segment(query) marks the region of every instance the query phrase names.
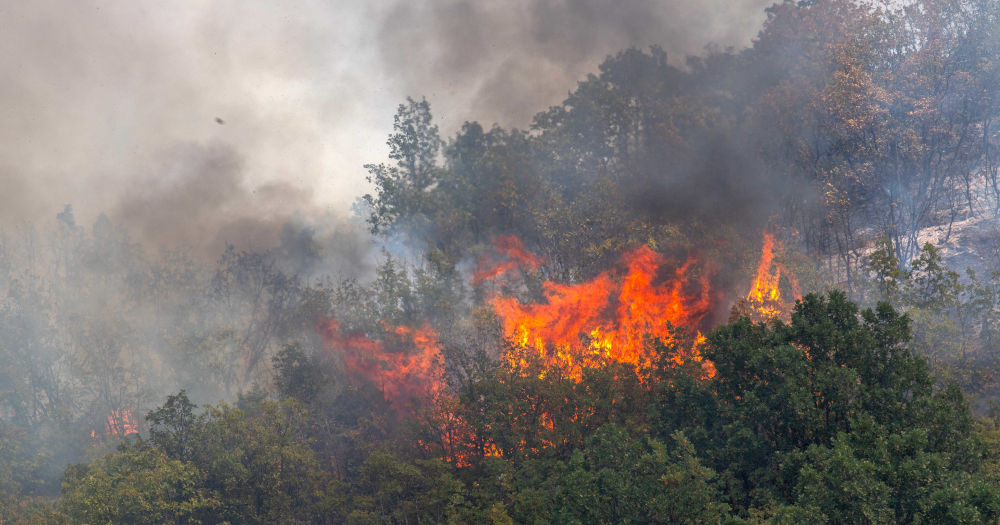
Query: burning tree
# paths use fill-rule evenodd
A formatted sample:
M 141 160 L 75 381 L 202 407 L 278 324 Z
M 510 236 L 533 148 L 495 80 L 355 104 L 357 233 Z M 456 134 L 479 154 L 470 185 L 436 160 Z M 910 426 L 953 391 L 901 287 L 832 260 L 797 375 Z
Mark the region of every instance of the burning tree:
M 780 282 L 784 266 L 774 260 L 775 239 L 773 233 L 765 233 L 761 255 L 752 286 L 746 296 L 733 305 L 731 313 L 731 319 L 746 317 L 759 322 L 781 317 L 787 317 L 790 310 L 788 301 L 782 300 Z M 785 277 L 796 299 L 801 296 L 797 281 L 793 275 L 786 271 Z

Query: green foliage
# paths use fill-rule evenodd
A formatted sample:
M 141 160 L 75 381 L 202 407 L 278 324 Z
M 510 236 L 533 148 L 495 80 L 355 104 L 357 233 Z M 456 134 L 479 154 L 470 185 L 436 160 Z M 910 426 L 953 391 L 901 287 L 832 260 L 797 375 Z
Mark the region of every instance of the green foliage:
M 797 491 L 799 495 L 796 504 L 803 508 L 814 509 L 817 515 L 825 516 L 832 521 L 843 523 L 886 523 L 894 521 L 889 504 L 890 488 L 878 478 L 876 464 L 856 457 L 849 446 L 838 440 L 832 448 L 813 446 L 808 450 L 806 464 L 801 468 Z
M 152 523 L 222 522 L 239 523 L 314 523 L 327 509 L 321 504 L 331 487 L 329 474 L 319 467 L 306 436 L 306 414 L 296 402 L 249 401 L 244 410 L 221 406 L 197 414 L 184 393 L 169 397 L 165 405 L 151 412 L 147 418 L 151 423 L 151 440 L 126 443 L 119 451 L 88 466 L 70 467 L 64 476 L 61 509 L 73 522 Z
M 878 284 L 879 300 L 892 302 L 898 299 L 900 291 L 900 281 L 909 276 L 901 267 L 890 238 L 883 235 L 875 244 L 874 249 L 868 256 L 868 269 L 874 276 Z
M 411 220 L 430 210 L 424 196 L 437 182 L 437 158 L 441 145 L 437 126 L 432 123 L 429 105 L 425 99 L 418 102 L 408 98 L 407 103 L 400 105 L 394 120 L 394 132 L 387 141 L 390 151 L 389 157 L 395 161 L 395 165 L 369 164 L 365 166 L 369 172 L 368 181 L 376 185 L 377 195 L 365 195 L 364 200 L 373 209 L 368 220 L 374 233 L 391 227 L 399 220 Z
M 199 517 L 213 513 L 220 504 L 204 486 L 202 475 L 194 465 L 170 457 L 161 449 L 140 441 L 125 446 L 116 454 L 109 455 L 89 466 L 71 467 L 63 478 L 62 511 L 72 523 L 180 523 L 197 522 Z
M 450 467 L 438 460 L 419 460 L 412 463 L 403 461 L 390 454 L 376 452 L 367 458 L 362 465 L 352 489 L 353 496 L 345 523 L 407 523 L 411 522 L 446 523 L 458 523 L 464 502 L 465 487 L 454 475 Z
M 690 442 L 679 432 L 673 436 L 674 446 L 670 449 L 654 439 L 644 444 L 614 424 L 599 428 L 588 440 L 585 447 L 573 453 L 567 462 L 560 462 L 546 484 L 553 486 L 552 521 L 563 523 L 719 523 L 728 512 L 728 506 L 718 502 L 720 496 L 710 482 L 716 476 L 712 470 L 701 465 Z
M 297 342 L 285 345 L 279 353 L 272 359 L 275 372 L 274 384 L 279 394 L 284 397 L 293 398 L 303 403 L 307 404 L 314 400 L 321 390 L 329 381 L 324 372 L 324 368 L 318 359 L 305 354 L 300 343 Z
M 823 522 L 911 522 L 939 512 L 952 512 L 964 519 L 978 514 L 980 506 L 970 504 L 974 470 L 980 459 L 971 414 L 959 389 L 954 386 L 935 392 L 925 361 L 908 349 L 909 320 L 884 303 L 874 310 L 859 311 L 842 293 L 832 292 L 827 298 L 809 294 L 798 303 L 788 324 L 776 321 L 766 324 L 741 319 L 710 334 L 704 354 L 714 362 L 718 373 L 711 382 L 683 381 L 665 369 L 654 425 L 660 436 L 679 428 L 689 434 L 716 470 L 733 507 L 750 515 L 762 512 L 781 524 L 805 516 L 819 517 Z M 926 507 L 930 497 L 938 493 L 955 507 L 948 511 Z
M 171 457 L 184 461 L 192 459 L 198 436 L 197 434 L 204 423 L 205 416 L 195 414 L 196 406 L 190 402 L 183 389 L 176 395 L 169 395 L 164 405 L 150 412 L 146 417 L 150 424 L 150 441 Z
M 959 282 L 959 274 L 946 267 L 942 259 L 940 252 L 934 245 L 927 243 L 923 247 L 918 257 L 911 264 L 911 274 L 907 279 L 902 300 L 907 304 L 919 309 L 927 309 L 947 311 L 955 307 L 963 290 Z
M 279 403 L 263 401 L 252 405 L 246 411 L 223 406 L 209 411 L 207 421 L 199 433 L 199 446 L 192 460 L 204 474 L 206 487 L 216 494 L 221 503 L 216 515 L 223 521 L 246 523 L 287 523 L 310 522 L 316 517 L 318 500 L 325 491 L 324 479 L 328 477 L 318 466 L 315 456 L 306 439 L 306 416 L 299 405 L 291 401 Z
M 893 247 L 888 238 L 883 238 L 868 257 L 868 268 L 877 291 L 874 297 L 889 300 L 912 320 L 913 350 L 928 359 L 937 380 L 942 383 L 956 382 L 968 393 L 975 396 L 991 395 L 996 389 L 990 370 L 994 367 L 993 349 L 996 345 L 995 329 L 999 308 L 996 275 L 980 280 L 970 267 L 963 277 L 947 266 L 940 249 L 927 243 L 907 270 L 901 269 L 893 253 Z
M 59 512 L 74 522 L 407 523 L 976 523 L 1000 517 L 999 458 L 981 453 L 1000 438 L 975 422 L 958 387 L 935 390 L 924 361 L 908 348 L 909 320 L 886 304 L 862 311 L 837 291 L 826 296 L 806 295 L 797 305 L 789 322 L 754 323 L 741 318 L 708 334 L 704 354 L 716 364 L 714 379 L 699 379 L 695 365 L 673 366 L 670 357 L 675 349 L 659 343 L 651 347 L 660 357 L 649 370 L 609 365 L 585 370 L 581 381 L 570 380 L 530 359 L 520 368 L 497 367 L 467 379 L 457 399 L 439 401 L 439 413 L 418 414 L 405 426 L 373 426 L 381 407 L 350 389 L 331 395 L 326 376 L 303 375 L 312 362 L 298 346 L 288 345 L 276 360 L 281 401 L 268 401 L 265 394 L 246 396 L 238 409 L 222 405 L 198 413 L 183 391 L 149 414 L 151 440 L 137 440 L 91 465 L 70 467 L 64 477 Z

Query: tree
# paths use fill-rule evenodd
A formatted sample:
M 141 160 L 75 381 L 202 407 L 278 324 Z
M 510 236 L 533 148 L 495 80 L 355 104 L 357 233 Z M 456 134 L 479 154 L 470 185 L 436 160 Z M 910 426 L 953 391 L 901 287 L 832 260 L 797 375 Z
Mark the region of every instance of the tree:
M 873 274 L 876 281 L 880 300 L 890 302 L 897 300 L 899 296 L 901 284 L 909 275 L 901 268 L 899 260 L 896 258 L 892 243 L 888 236 L 883 236 L 875 243 L 875 248 L 867 257 L 868 270 Z
M 260 365 L 266 365 L 273 343 L 287 338 L 289 329 L 294 325 L 290 319 L 300 298 L 302 286 L 297 276 L 284 274 L 277 266 L 273 253 L 254 251 L 238 251 L 230 244 L 221 256 L 211 284 L 213 298 L 225 313 L 225 321 L 235 324 L 237 347 L 232 350 L 231 360 L 239 359 L 244 363 L 243 378 L 226 378 L 235 386 L 245 386 L 250 384 L 252 379 L 261 375 Z
M 379 164 L 365 164 L 369 174 L 366 180 L 375 185 L 376 195 L 366 194 L 363 198 L 371 208 L 371 214 L 368 220 L 373 233 L 389 230 L 400 221 L 412 219 L 431 210 L 426 195 L 438 182 L 437 158 L 442 144 L 437 127 L 432 121 L 429 104 L 424 98 L 419 102 L 407 97 L 407 104 L 400 104 L 394 119 L 394 132 L 386 142 L 390 149 L 389 158 L 395 161 L 395 165 Z
M 194 456 L 194 451 L 205 421 L 205 416 L 195 414 L 196 406 L 190 402 L 185 391 L 181 390 L 178 394 L 168 396 L 165 404 L 146 414 L 146 419 L 149 423 L 150 441 L 164 451 L 168 456 L 183 461 L 190 461 Z
M 546 484 L 552 487 L 553 521 L 596 523 L 671 523 L 698 524 L 721 523 L 728 513 L 728 505 L 719 502 L 720 498 L 711 482 L 716 475 L 712 470 L 701 465 L 690 442 L 679 431 L 672 437 L 673 447 L 668 447 L 655 440 L 644 442 L 613 424 L 601 427 L 588 439 L 585 447 L 573 453 L 567 462 L 560 462 Z M 525 521 L 531 520 L 528 516 L 518 516 Z
M 659 408 L 659 434 L 679 428 L 703 437 L 696 442 L 707 452 L 737 509 L 776 508 L 782 520 L 811 513 L 831 522 L 882 521 L 910 522 L 926 510 L 923 498 L 948 487 L 957 487 L 961 501 L 969 501 L 973 483 L 967 474 L 978 460 L 971 414 L 957 386 L 934 392 L 926 363 L 909 349 L 909 320 L 884 303 L 862 312 L 839 292 L 832 292 L 825 298 L 811 293 L 797 303 L 789 324 L 774 320 L 767 324 L 742 319 L 711 332 L 703 354 L 714 362 L 718 375 L 701 385 L 681 382 L 664 386 L 660 403 L 693 401 L 702 406 L 687 428 L 682 418 L 672 417 L 676 409 Z
M 204 476 L 204 486 L 219 502 L 218 511 L 213 511 L 212 520 L 246 523 L 299 523 L 316 521 L 329 486 L 329 474 L 320 468 L 308 441 L 306 413 L 301 405 L 291 399 L 278 402 L 262 400 L 249 402 L 244 410 L 223 406 L 209 410 L 193 460 Z
M 63 481 L 61 509 L 70 521 L 78 523 L 184 523 L 199 522 L 200 517 L 212 514 L 221 502 L 212 498 L 204 486 L 202 475 L 193 464 L 171 458 L 161 449 L 141 441 L 124 446 L 117 454 L 109 455 L 89 466 L 69 467 Z
M 280 352 L 272 359 L 275 372 L 274 383 L 280 395 L 293 398 L 304 404 L 308 404 L 314 400 L 322 388 L 328 384 L 330 380 L 324 372 L 323 366 L 319 360 L 305 354 L 300 343 L 296 342 L 284 346 Z

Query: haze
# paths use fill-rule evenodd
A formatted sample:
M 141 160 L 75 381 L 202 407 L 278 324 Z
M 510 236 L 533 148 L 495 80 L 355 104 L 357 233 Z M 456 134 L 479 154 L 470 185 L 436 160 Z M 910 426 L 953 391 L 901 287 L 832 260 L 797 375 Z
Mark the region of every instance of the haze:
M 220 241 L 266 245 L 290 215 L 344 217 L 353 201 L 367 190 L 363 163 L 384 160 L 395 107 L 408 96 L 427 97 L 446 137 L 466 119 L 525 128 L 536 110 L 557 103 L 608 54 L 630 46 L 661 45 L 676 63 L 708 46 L 748 46 L 765 15 L 763 0 L 697 2 L 637 0 L 623 2 L 520 0 L 513 2 L 384 2 L 258 1 L 116 2 L 93 0 L 0 1 L 0 66 L 5 76 L 0 99 L 0 228 L 51 219 L 69 203 L 80 223 L 89 226 L 100 212 L 123 224 L 148 245 L 218 247 Z

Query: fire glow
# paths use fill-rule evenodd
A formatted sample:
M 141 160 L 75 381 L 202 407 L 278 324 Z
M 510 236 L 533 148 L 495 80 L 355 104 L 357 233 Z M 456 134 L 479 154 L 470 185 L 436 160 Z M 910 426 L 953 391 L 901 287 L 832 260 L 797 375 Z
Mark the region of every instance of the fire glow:
M 95 446 L 105 438 L 121 438 L 139 434 L 138 426 L 130 410 L 126 408 L 112 409 L 106 418 L 105 426 L 105 430 L 103 438 L 99 436 L 96 430 L 92 429 L 90 434 Z
M 653 358 L 649 343 L 655 339 L 679 349 L 670 357 L 675 365 L 695 364 L 703 380 L 715 376 L 714 364 L 702 358 L 699 347 L 705 339 L 694 329 L 703 328 L 707 316 L 717 307 L 719 295 L 711 288 L 712 267 L 691 257 L 678 265 L 645 245 L 627 252 L 617 266 L 585 282 L 565 284 L 547 281 L 541 286 L 545 302 L 523 303 L 516 298 L 495 294 L 489 301 L 500 321 L 503 335 L 511 344 L 500 362 L 511 369 L 525 368 L 530 360 L 540 359 L 544 372 L 555 370 L 572 379 L 581 381 L 584 369 L 615 362 L 633 365 L 638 369 L 651 367 Z M 382 340 L 345 332 L 337 321 L 329 318 L 318 325 L 327 350 L 341 356 L 345 370 L 353 376 L 373 383 L 397 412 L 413 411 L 417 402 L 434 402 L 445 392 L 442 354 L 437 334 L 431 327 L 387 327 Z M 779 287 L 783 267 L 774 260 L 774 236 L 766 233 L 753 285 L 736 309 L 758 320 L 782 316 L 786 311 Z M 515 236 L 500 236 L 494 242 L 494 254 L 481 258 L 472 283 L 481 284 L 510 278 L 517 270 L 522 276 L 541 267 L 544 260 L 527 251 Z M 692 342 L 675 341 L 678 327 L 692 331 Z M 786 279 L 797 298 L 799 292 L 794 278 L 785 271 Z
M 385 399 L 398 411 L 412 411 L 417 401 L 434 400 L 443 389 L 443 367 L 437 333 L 427 325 L 417 329 L 402 326 L 387 329 L 386 341 L 377 341 L 360 334 L 349 334 L 344 332 L 337 320 L 327 319 L 320 324 L 319 331 L 326 344 L 327 351 L 336 351 L 342 357 L 345 370 L 353 376 L 368 379 L 380 389 Z
M 741 305 L 737 305 L 738 313 L 744 314 L 756 321 L 764 321 L 769 319 L 782 317 L 788 310 L 787 305 L 783 302 L 780 289 L 780 279 L 782 274 L 783 266 L 774 260 L 775 239 L 773 234 L 765 232 L 761 256 L 753 284 Z M 786 279 L 792 289 L 793 295 L 797 300 L 801 295 L 797 281 L 792 274 L 786 271 Z
M 477 270 L 473 278 L 473 284 L 478 285 L 488 281 L 492 281 L 516 269 L 525 272 L 535 271 L 544 263 L 544 259 L 538 257 L 526 250 L 520 240 L 514 235 L 502 235 L 494 238 L 493 245 L 497 258 L 492 258 L 485 255 L 479 260 Z
M 580 380 L 584 367 L 594 367 L 606 362 L 619 362 L 648 368 L 652 359 L 648 344 L 650 337 L 671 344 L 676 327 L 698 327 L 715 305 L 709 282 L 710 270 L 691 259 L 679 265 L 672 265 L 662 256 L 645 245 L 625 254 L 622 261 L 623 270 L 604 271 L 591 280 L 575 284 L 543 283 L 544 303 L 523 304 L 514 298 L 497 296 L 491 302 L 502 323 L 504 334 L 515 345 L 504 358 L 508 366 L 524 365 L 531 352 L 535 352 L 547 368 L 559 368 L 572 379 Z M 679 364 L 689 359 L 701 363 L 704 378 L 714 376 L 714 366 L 702 360 L 696 345 L 672 358 Z

